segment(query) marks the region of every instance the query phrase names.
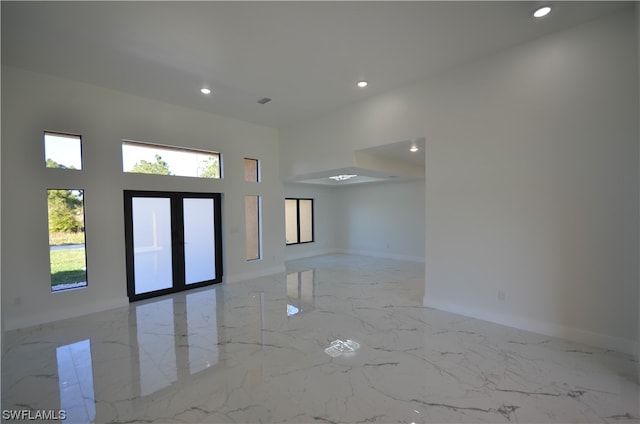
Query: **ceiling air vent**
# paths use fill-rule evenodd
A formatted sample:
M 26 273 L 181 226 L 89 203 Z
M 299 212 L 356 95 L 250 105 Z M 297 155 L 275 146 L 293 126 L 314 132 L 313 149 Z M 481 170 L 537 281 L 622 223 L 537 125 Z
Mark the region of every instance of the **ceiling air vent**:
M 271 101 L 273 99 L 266 97 L 264 97 L 257 101 L 258 104 L 262 104 L 263 105 Z

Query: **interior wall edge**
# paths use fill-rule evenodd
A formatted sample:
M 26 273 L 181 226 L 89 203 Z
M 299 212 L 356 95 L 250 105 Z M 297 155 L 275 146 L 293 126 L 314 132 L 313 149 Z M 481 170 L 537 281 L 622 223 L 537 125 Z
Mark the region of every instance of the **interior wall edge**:
M 252 279 L 285 273 L 286 269 L 284 264 L 274 267 L 247 272 L 239 273 L 228 275 L 224 277 L 224 283 L 235 283 Z
M 373 257 L 398 260 L 404 261 L 424 263 L 425 261 L 425 256 L 416 256 L 400 254 L 388 253 L 373 251 L 353 249 L 338 249 L 336 253 L 351 255 L 355 255 Z
M 433 298 L 425 295 L 423 299 L 423 306 L 463 316 L 482 320 L 546 336 L 565 339 L 598 348 L 608 349 L 628 354 L 633 356 L 639 347 L 636 341 L 564 326 L 548 322 L 533 320 L 510 314 L 498 313 L 491 311 L 463 306 Z
M 638 71 L 638 102 L 640 105 L 640 3 L 636 2 L 636 42 L 638 66 L 637 73 Z M 640 383 L 640 273 L 639 271 L 638 288 L 638 317 L 637 336 L 636 359 L 636 364 L 638 380 Z M 638 120 L 638 130 L 639 137 L 638 142 L 640 146 L 640 117 Z M 637 263 L 640 271 L 640 259 Z M 640 155 L 638 160 L 639 168 L 640 166 Z M 639 245 L 640 243 L 640 236 L 639 238 Z M 640 190 L 640 184 L 639 186 L 639 192 Z
M 329 249 L 319 249 L 308 251 L 299 252 L 288 254 L 285 251 L 285 261 L 288 261 L 312 257 L 328 255 L 334 254 L 341 253 L 339 249 L 331 248 Z

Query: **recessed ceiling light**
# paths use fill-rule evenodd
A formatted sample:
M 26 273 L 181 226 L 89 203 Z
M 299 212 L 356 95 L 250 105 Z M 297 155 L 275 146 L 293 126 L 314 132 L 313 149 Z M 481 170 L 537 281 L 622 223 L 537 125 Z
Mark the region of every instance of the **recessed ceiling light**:
M 545 7 L 538 8 L 533 14 L 534 17 L 539 18 L 546 16 L 551 12 L 551 7 L 547 6 L 543 6 Z
M 363 88 L 367 87 L 368 83 L 369 82 L 362 80 L 364 81 L 359 81 L 358 80 L 357 85 L 359 88 Z
M 201 91 L 201 93 L 207 95 L 211 93 L 211 90 L 208 88 L 203 88 L 199 91 Z
M 416 145 L 412 145 L 410 149 L 409 148 L 410 152 L 412 152 L 413 153 L 418 151 L 419 149 Z

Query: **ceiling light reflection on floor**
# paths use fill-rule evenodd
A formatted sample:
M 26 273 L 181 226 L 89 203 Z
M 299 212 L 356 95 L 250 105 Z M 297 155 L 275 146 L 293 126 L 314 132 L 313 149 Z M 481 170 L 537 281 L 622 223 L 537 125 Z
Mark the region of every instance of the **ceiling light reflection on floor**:
M 300 309 L 290 304 L 287 304 L 287 316 L 292 316 L 298 314 L 300 311 Z
M 325 351 L 329 356 L 334 357 L 341 356 L 339 355 L 355 352 L 361 346 L 356 342 L 348 339 L 345 341 L 339 340 L 341 339 L 337 339 L 332 342 L 331 343 L 330 347 L 326 348 Z
M 340 175 L 330 176 L 329 178 L 336 181 L 345 181 L 355 177 L 357 177 L 357 175 L 353 174 L 344 174 Z

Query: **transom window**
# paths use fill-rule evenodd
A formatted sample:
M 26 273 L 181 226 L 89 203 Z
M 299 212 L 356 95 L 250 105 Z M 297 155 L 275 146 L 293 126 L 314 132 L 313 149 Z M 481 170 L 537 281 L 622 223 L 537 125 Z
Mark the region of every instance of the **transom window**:
M 220 179 L 221 175 L 220 152 L 199 150 L 145 143 L 125 140 L 122 144 L 123 171 L 129 173 L 137 173 L 191 177 Z

